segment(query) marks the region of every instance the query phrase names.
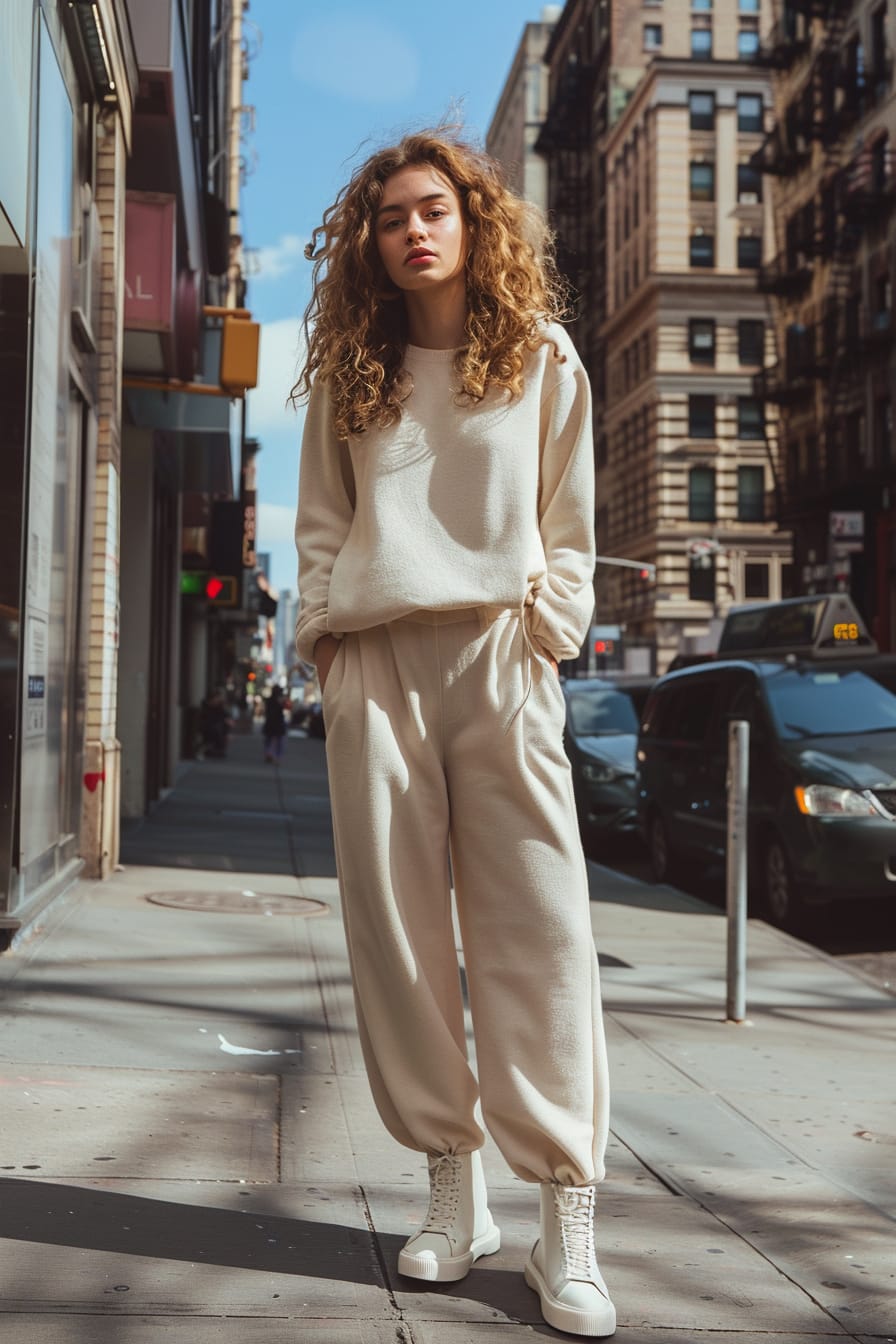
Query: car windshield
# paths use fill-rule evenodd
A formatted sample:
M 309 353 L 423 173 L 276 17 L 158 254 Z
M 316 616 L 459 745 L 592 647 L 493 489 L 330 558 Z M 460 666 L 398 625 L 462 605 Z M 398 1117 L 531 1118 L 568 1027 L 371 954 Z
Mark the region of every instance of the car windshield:
M 629 695 L 613 688 L 595 688 L 588 690 L 573 691 L 569 697 L 569 714 L 572 731 L 577 736 L 588 736 L 638 734 L 638 718 Z
M 896 695 L 860 670 L 840 671 L 826 668 L 786 669 L 766 679 L 765 685 L 773 714 L 782 737 L 791 740 L 816 737 L 857 734 L 896 730 Z

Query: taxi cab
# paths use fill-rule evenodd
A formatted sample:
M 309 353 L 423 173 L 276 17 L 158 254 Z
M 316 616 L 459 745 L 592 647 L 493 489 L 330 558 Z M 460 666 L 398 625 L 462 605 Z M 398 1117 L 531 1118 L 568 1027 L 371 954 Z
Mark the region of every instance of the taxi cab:
M 723 856 L 726 844 L 728 723 L 743 718 L 750 724 L 749 815 L 749 867 L 752 891 L 771 921 L 783 927 L 801 928 L 813 906 L 866 898 L 896 900 L 896 660 L 881 656 L 849 596 L 837 593 L 735 609 L 728 616 L 714 661 L 667 674 L 656 683 L 645 707 L 637 747 L 637 802 L 639 819 L 657 880 L 671 878 L 676 867 Z

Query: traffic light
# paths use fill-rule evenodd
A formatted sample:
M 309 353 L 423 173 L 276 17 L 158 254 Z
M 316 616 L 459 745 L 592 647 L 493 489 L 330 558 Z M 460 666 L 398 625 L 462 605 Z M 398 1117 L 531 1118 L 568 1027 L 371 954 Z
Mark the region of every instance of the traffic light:
M 594 650 L 597 655 L 610 655 L 614 653 L 614 641 L 605 639 L 596 639 L 594 646 Z
M 219 607 L 235 607 L 239 605 L 238 579 L 234 576 L 227 576 L 211 575 L 206 579 L 205 590 L 205 596 L 212 605 Z

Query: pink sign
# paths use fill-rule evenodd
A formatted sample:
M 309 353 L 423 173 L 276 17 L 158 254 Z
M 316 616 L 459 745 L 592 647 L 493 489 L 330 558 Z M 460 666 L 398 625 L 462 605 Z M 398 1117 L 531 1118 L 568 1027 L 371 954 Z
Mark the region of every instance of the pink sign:
M 125 296 L 124 325 L 126 329 L 166 332 L 172 329 L 174 305 L 176 200 L 175 196 L 156 193 L 127 192 L 126 199 L 125 241 Z

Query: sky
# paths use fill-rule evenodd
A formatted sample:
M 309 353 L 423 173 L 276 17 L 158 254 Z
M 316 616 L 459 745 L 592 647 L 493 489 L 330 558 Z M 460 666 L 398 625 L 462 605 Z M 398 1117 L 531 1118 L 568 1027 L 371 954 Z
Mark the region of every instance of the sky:
M 258 551 L 272 554 L 271 580 L 278 589 L 295 591 L 296 561 L 293 537 L 302 417 L 285 404 L 297 372 L 301 318 L 310 296 L 310 265 L 303 250 L 321 216 L 360 161 L 407 132 L 449 118 L 463 123 L 469 138 L 482 143 L 527 22 L 540 19 L 542 0 L 452 0 L 416 5 L 389 0 L 334 0 L 321 4 L 305 0 L 251 0 L 246 33 L 252 60 L 242 99 L 255 108 L 254 131 L 246 135 L 247 176 L 242 197 L 243 245 L 250 250 L 248 306 L 262 326 L 258 388 L 248 395 L 248 431 L 262 442 L 258 459 Z

